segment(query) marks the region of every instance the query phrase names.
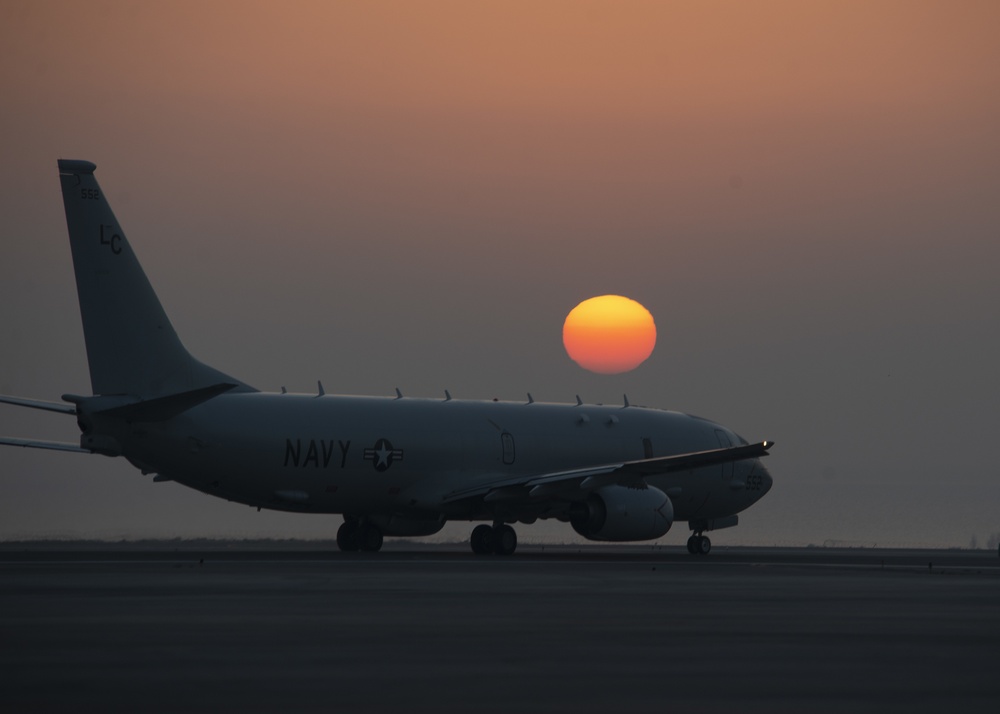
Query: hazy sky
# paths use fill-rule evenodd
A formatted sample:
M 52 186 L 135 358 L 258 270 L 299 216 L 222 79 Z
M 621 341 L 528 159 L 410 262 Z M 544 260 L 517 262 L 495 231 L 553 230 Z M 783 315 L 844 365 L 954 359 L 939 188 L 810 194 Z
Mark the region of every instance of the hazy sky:
M 247 2 L 2 2 L 0 6 L 0 241 L 0 393 L 49 399 L 90 389 L 56 166 L 57 157 L 94 160 L 100 182 L 184 342 L 197 357 L 264 390 L 313 391 L 318 378 L 330 392 L 460 397 L 604 402 L 630 402 L 706 415 L 752 440 L 772 439 L 774 490 L 714 543 L 964 545 L 1000 532 L 1000 470 L 994 447 L 1000 434 L 1000 42 L 1000 2 Z M 58 535 L 91 537 L 212 536 L 333 537 L 340 517 L 267 514 L 144 477 L 120 459 L 0 448 L 0 539 Z M 561 343 L 562 319 L 580 300 L 615 292 L 641 301 L 655 316 L 659 341 L 651 358 L 634 372 L 612 376 L 585 373 L 566 356 Z M 0 434 L 75 441 L 73 419 L 0 405 Z M 521 540 L 572 537 L 568 526 L 521 527 Z M 684 543 L 683 524 L 662 541 Z M 445 534 L 468 535 L 465 523 Z

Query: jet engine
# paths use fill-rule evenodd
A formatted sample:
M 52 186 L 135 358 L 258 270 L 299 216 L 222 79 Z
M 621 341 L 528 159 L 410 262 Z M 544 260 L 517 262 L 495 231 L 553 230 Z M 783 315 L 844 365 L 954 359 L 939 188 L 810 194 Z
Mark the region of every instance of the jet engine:
M 610 485 L 598 489 L 591 493 L 585 501 L 574 503 L 570 515 L 570 522 L 576 532 L 588 539 L 602 541 L 620 541 L 651 540 L 662 536 L 668 532 L 673 522 L 674 514 L 672 503 L 664 492 L 648 485 L 645 489 L 636 489 L 618 485 Z

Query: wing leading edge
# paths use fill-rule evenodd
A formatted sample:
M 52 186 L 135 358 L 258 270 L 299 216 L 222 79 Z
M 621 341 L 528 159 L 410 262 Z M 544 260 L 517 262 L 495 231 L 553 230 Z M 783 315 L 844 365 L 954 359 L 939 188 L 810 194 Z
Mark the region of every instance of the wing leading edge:
M 446 504 L 468 499 L 483 498 L 485 502 L 513 499 L 552 497 L 570 491 L 588 491 L 612 484 L 644 489 L 646 476 L 659 475 L 765 456 L 773 445 L 774 441 L 765 441 L 757 443 L 669 456 L 614 463 L 539 475 L 525 476 L 504 479 L 450 492 L 441 501 Z

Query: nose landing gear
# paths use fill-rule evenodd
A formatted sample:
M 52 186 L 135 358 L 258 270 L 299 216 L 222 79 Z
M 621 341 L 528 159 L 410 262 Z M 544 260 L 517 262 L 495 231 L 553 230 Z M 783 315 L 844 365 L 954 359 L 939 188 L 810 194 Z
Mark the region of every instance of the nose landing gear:
M 510 555 L 515 551 L 517 543 L 516 533 L 512 527 L 503 523 L 495 523 L 493 526 L 482 524 L 473 529 L 470 539 L 473 552 L 478 555 L 494 554 L 505 555 Z
M 699 555 L 703 556 L 709 554 L 711 550 L 711 543 L 710 539 L 699 532 L 695 532 L 687 541 L 687 548 L 689 553 L 693 555 Z

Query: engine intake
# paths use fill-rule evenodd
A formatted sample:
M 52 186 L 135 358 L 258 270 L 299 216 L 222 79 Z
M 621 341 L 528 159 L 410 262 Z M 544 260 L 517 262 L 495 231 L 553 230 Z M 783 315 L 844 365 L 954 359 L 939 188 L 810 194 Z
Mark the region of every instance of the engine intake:
M 584 501 L 573 504 L 570 520 L 572 526 L 576 532 L 587 539 L 601 541 L 628 541 L 657 539 L 667 533 L 672 525 L 674 517 L 672 502 L 664 492 L 648 485 L 645 489 L 634 489 L 612 484 L 596 490 Z

